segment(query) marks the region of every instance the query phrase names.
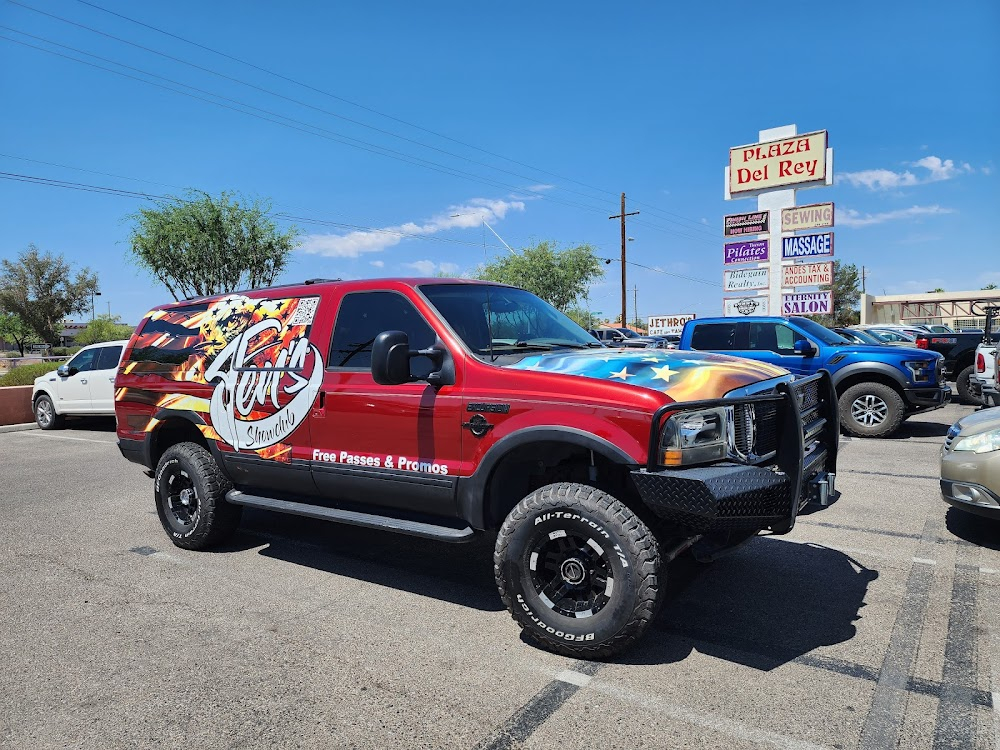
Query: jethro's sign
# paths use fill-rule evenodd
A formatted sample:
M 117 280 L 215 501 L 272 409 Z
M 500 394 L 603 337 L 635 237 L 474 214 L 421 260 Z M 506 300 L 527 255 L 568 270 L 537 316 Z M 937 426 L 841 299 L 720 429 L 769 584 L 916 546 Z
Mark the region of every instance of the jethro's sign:
M 686 322 L 695 319 L 696 315 L 692 313 L 690 314 L 680 314 L 660 316 L 649 316 L 647 320 L 648 328 L 647 334 L 651 336 L 657 335 L 680 334 Z
M 746 213 L 724 216 L 724 237 L 728 238 L 747 235 L 765 233 L 769 232 L 769 211 L 760 211 L 752 213 Z
M 831 285 L 833 280 L 833 262 L 820 262 L 818 263 L 807 263 L 783 266 L 782 271 L 782 288 L 805 286 Z
M 834 203 L 815 204 L 782 209 L 781 214 L 782 232 L 789 232 L 800 230 L 834 227 Z
M 822 182 L 826 180 L 827 162 L 826 158 L 827 142 L 827 131 L 819 131 L 775 141 L 740 146 L 730 149 L 729 192 L 733 194 L 807 183 Z

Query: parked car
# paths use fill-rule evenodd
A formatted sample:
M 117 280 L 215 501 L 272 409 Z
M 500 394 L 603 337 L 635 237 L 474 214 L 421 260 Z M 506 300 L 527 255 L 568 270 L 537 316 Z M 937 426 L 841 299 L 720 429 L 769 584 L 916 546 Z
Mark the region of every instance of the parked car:
M 862 329 L 836 327 L 831 329 L 836 333 L 847 339 L 850 343 L 866 345 L 876 345 L 907 346 L 914 347 L 916 342 L 905 340 L 900 340 L 900 336 L 884 336 L 870 329 L 866 330 Z
M 812 320 L 802 317 L 754 317 L 747 319 L 721 318 L 700 318 L 686 323 L 682 334 L 681 349 L 722 352 L 775 364 L 803 377 L 825 370 L 831 373 L 839 401 L 841 426 L 848 434 L 864 437 L 884 437 L 895 432 L 906 418 L 914 414 L 942 407 L 951 399 L 951 389 L 941 381 L 941 355 L 916 349 L 852 344 L 839 335 Z
M 168 537 L 178 547 L 201 550 L 221 543 L 235 531 L 245 506 L 456 542 L 468 541 L 484 530 L 497 530 L 494 572 L 502 600 L 528 637 L 559 653 L 598 658 L 623 650 L 644 632 L 663 598 L 667 562 L 689 548 L 704 560 L 764 530 L 786 534 L 810 499 L 820 511 L 833 497 L 839 436 L 836 399 L 828 373 L 800 379 L 773 365 L 709 353 L 607 350 L 565 315 L 525 290 L 481 282 L 422 278 L 303 283 L 164 305 L 143 318 L 127 348 L 116 381 L 119 449 L 151 474 L 156 512 Z
M 949 429 L 941 453 L 941 492 L 945 501 L 961 510 L 995 519 L 1000 519 L 1000 407 L 976 411 L 962 418 Z
M 32 405 L 37 425 L 44 430 L 63 428 L 66 416 L 111 416 L 115 414 L 114 399 L 114 380 L 126 341 L 121 340 L 91 345 L 83 348 L 57 370 L 35 378 L 32 394 Z
M 876 327 L 867 327 L 869 328 L 860 329 L 878 338 L 884 343 L 888 343 L 906 345 L 915 345 L 917 334 L 900 329 Z M 927 335 L 925 331 L 921 335 Z
M 1000 378 L 998 374 L 997 361 L 1000 350 L 993 334 L 1000 311 L 1000 307 L 986 306 L 986 330 L 992 332 L 988 335 L 984 335 L 983 341 L 977 345 L 975 356 L 975 374 L 974 378 L 977 388 L 973 390 L 973 394 L 979 396 L 984 405 L 1000 406 Z
M 945 334 L 926 334 L 917 338 L 916 345 L 920 348 L 941 353 L 944 357 L 944 378 L 955 382 L 958 395 L 963 401 L 977 405 L 983 405 L 981 386 L 976 374 L 977 360 L 977 350 L 981 344 L 992 344 L 996 326 L 995 314 L 987 313 L 987 327 L 982 331 L 968 332 L 963 331 Z

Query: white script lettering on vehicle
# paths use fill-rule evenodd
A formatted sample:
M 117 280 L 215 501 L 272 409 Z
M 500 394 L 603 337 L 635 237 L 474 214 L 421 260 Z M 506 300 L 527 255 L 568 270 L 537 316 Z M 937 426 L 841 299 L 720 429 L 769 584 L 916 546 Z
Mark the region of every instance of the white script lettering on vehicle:
M 275 346 L 272 344 L 247 352 L 254 339 L 269 330 L 280 331 L 283 323 L 275 319 L 265 319 L 250 327 L 224 347 L 204 373 L 207 383 L 218 379 L 210 404 L 210 413 L 214 427 L 224 441 L 235 448 L 254 450 L 278 443 L 291 434 L 305 419 L 322 384 L 323 366 L 319 351 L 306 337 L 300 337 L 279 348 L 273 360 L 261 364 L 253 364 L 262 352 Z M 261 419 L 247 419 L 255 408 L 266 405 L 268 401 L 277 410 Z M 308 377 L 279 368 L 304 368 L 310 351 L 313 355 L 313 368 Z M 291 396 L 288 404 L 280 405 L 280 395 Z M 283 376 L 289 376 L 293 382 L 282 387 Z

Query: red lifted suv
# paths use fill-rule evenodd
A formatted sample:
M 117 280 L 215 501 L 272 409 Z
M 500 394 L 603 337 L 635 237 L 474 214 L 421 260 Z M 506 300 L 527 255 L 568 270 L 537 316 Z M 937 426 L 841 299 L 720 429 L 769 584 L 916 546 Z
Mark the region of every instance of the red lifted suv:
M 799 381 L 773 365 L 711 353 L 607 348 L 564 315 L 526 290 L 462 280 L 384 279 L 346 282 L 318 280 L 158 306 L 144 318 L 127 347 L 115 382 L 119 446 L 124 456 L 150 470 L 159 520 L 175 545 L 200 550 L 223 542 L 236 530 L 244 505 L 460 543 L 486 530 L 496 530 L 495 581 L 512 616 L 537 642 L 556 652 L 591 657 L 610 656 L 638 638 L 654 616 L 662 595 L 666 564 L 687 548 L 706 560 L 760 532 L 788 533 L 806 502 L 827 505 L 833 495 L 838 433 L 836 396 L 826 372 Z

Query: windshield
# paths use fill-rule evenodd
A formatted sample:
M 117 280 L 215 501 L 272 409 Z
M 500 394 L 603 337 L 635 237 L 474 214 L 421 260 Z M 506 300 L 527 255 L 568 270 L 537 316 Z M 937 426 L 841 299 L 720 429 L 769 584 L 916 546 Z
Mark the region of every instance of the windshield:
M 851 343 L 847 339 L 810 319 L 799 317 L 789 318 L 807 334 L 819 340 L 826 345 L 842 345 Z
M 616 328 L 616 330 L 622 334 L 626 338 L 640 338 L 639 334 L 627 328 Z
M 858 343 L 862 343 L 875 345 L 879 345 L 883 343 L 876 335 L 869 332 L 858 330 L 852 330 L 841 333 L 842 336 L 849 339 L 855 339 Z
M 564 347 L 576 348 L 603 347 L 589 333 L 564 314 L 531 293 L 520 289 L 482 284 L 430 284 L 421 286 L 420 290 L 455 331 L 474 354 L 505 355 Z

